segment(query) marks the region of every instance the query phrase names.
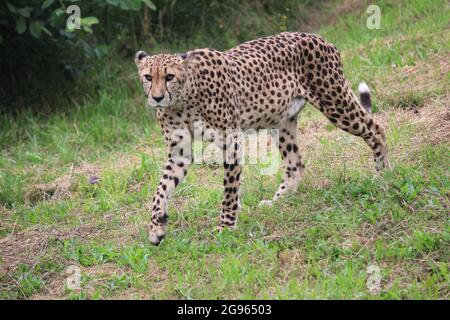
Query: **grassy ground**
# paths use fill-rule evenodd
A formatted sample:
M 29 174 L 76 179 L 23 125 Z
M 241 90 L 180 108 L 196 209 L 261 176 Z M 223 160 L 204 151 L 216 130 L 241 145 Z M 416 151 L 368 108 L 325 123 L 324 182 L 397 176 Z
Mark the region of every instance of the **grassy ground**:
M 48 116 L 23 113 L 16 117 L 2 116 L 0 122 L 0 298 L 57 298 L 80 299 L 141 298 L 229 298 L 448 299 L 450 250 L 449 199 L 450 66 L 449 11 L 447 1 L 381 1 L 382 24 L 380 31 L 365 28 L 366 9 L 355 1 L 347 1 L 342 5 L 356 6 L 352 13 L 336 20 L 318 31 L 342 49 L 347 77 L 355 85 L 363 79 L 372 87 L 377 118 L 386 126 L 393 170 L 376 176 L 370 151 L 362 141 L 334 128 L 319 112 L 309 107 L 300 115 L 299 138 L 306 165 L 306 175 L 297 193 L 268 208 L 258 207 L 258 201 L 272 197 L 282 176 L 261 176 L 257 165 L 245 167 L 242 194 L 242 208 L 238 230 L 217 235 L 211 233 L 217 222 L 222 193 L 222 168 L 213 166 L 195 166 L 174 194 L 170 207 L 169 235 L 158 248 L 149 245 L 146 232 L 150 203 L 164 159 L 162 138 L 151 111 L 144 108 L 144 100 L 133 75 L 118 78 L 105 69 L 97 76 L 115 84 L 99 88 L 99 96 L 76 103 L 66 112 Z M 76 264 L 81 270 L 81 290 L 71 290 L 66 287 L 66 268 Z M 381 271 L 381 283 L 370 291 L 367 284 L 373 278 L 372 265 Z M 91 176 L 101 177 L 100 182 L 92 185 L 87 182 Z

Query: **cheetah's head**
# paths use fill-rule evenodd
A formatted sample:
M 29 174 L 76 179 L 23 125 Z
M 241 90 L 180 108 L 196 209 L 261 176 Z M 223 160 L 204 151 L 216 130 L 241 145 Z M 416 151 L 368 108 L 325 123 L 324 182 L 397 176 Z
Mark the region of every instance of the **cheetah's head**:
M 135 62 L 138 68 L 139 77 L 143 85 L 144 90 L 147 96 L 148 104 L 152 107 L 161 108 L 176 105 L 180 99 L 184 76 L 183 69 L 184 71 L 183 63 L 185 56 L 177 54 L 160 54 L 151 56 L 143 51 L 137 51 L 135 58 Z

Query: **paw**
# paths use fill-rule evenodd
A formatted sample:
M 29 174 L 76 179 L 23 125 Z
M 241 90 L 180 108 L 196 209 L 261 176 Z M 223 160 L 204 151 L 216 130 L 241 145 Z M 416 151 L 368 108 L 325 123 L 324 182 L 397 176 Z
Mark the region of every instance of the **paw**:
M 273 205 L 273 201 L 271 200 L 262 200 L 259 204 L 259 206 L 264 206 L 271 207 Z
M 152 225 L 150 228 L 149 235 L 149 239 L 150 243 L 156 246 L 157 245 L 158 245 L 165 236 L 166 234 L 166 227 L 161 225 Z

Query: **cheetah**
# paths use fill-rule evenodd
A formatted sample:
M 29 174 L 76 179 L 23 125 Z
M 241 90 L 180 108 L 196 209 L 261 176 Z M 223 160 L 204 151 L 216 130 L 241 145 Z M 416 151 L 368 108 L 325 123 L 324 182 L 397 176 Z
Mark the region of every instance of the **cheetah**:
M 297 143 L 297 117 L 307 102 L 320 111 L 337 127 L 363 139 L 373 151 L 376 169 L 389 168 L 384 128 L 371 116 L 370 90 L 365 83 L 360 83 L 358 98 L 343 75 L 343 68 L 340 54 L 336 47 L 318 35 L 309 33 L 285 32 L 246 42 L 224 52 L 208 48 L 192 50 L 182 54 L 164 54 L 149 55 L 143 51 L 138 51 L 135 56 L 138 74 L 146 95 L 148 105 L 156 111 L 156 117 L 161 128 L 167 149 L 168 158 L 152 201 L 152 215 L 149 230 L 149 241 L 156 246 L 165 236 L 168 222 L 167 205 L 168 199 L 175 189 L 184 179 L 192 162 L 192 155 L 182 151 L 191 148 L 191 140 L 179 133 L 181 128 L 192 135 L 196 122 L 201 121 L 205 129 L 211 128 L 224 132 L 231 128 L 248 129 L 278 128 L 279 132 L 278 143 L 284 173 L 281 183 L 273 198 L 262 202 L 269 205 L 287 192 L 297 191 L 305 167 Z M 223 152 L 234 150 L 223 162 L 224 174 L 224 193 L 218 229 L 235 228 L 239 209 L 239 194 L 242 166 L 238 159 L 239 142 L 235 139 L 229 139 L 222 144 Z

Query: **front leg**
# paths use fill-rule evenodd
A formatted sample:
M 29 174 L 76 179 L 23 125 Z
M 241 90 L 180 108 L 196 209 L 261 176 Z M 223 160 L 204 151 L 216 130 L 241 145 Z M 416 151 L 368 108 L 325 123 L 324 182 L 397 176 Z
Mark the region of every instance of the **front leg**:
M 239 198 L 240 178 L 242 169 L 242 165 L 238 164 L 230 164 L 224 163 L 224 195 L 222 205 L 222 210 L 220 218 L 220 223 L 218 229 L 220 231 L 225 227 L 236 228 L 237 216 L 238 212 L 240 208 Z
M 178 184 L 182 182 L 186 176 L 189 165 L 183 162 L 176 162 L 170 158 L 166 163 L 164 171 L 156 191 L 153 198 L 152 213 L 151 223 L 149 233 L 150 242 L 155 245 L 159 244 L 166 234 L 168 216 L 167 212 L 168 200 Z
M 240 206 L 239 198 L 240 190 L 240 179 L 242 170 L 242 166 L 240 161 L 241 153 L 241 137 L 240 132 L 227 132 L 227 142 L 223 145 L 224 155 L 224 195 L 222 205 L 222 211 L 220 217 L 220 223 L 218 227 L 219 232 L 225 227 L 236 228 L 237 216 Z
M 169 148 L 169 155 L 160 181 L 153 198 L 152 215 L 149 233 L 149 239 L 152 244 L 157 245 L 159 244 L 166 234 L 168 216 L 167 212 L 168 200 L 175 189 L 184 179 L 187 173 L 189 167 L 192 162 L 190 138 L 177 136 L 177 141 L 172 140 Z

